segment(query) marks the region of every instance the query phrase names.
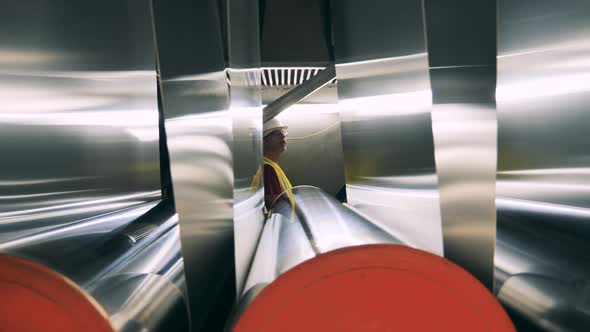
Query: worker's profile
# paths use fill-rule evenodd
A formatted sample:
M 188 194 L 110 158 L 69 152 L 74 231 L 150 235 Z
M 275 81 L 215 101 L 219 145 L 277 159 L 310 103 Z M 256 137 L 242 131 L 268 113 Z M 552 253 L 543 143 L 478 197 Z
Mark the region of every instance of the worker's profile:
M 265 204 L 267 209 L 270 209 L 275 200 L 280 197 L 280 199 L 288 199 L 293 206 L 292 186 L 279 164 L 281 156 L 287 149 L 287 127 L 276 117 L 263 124 L 263 136 L 264 174 Z M 280 195 L 285 191 L 287 195 Z

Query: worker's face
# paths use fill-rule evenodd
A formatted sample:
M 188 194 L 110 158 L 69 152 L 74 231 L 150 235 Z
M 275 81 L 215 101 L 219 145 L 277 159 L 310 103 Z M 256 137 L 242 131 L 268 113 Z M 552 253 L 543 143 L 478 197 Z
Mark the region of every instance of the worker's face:
M 264 143 L 267 145 L 269 150 L 274 151 L 280 151 L 281 153 L 285 151 L 287 146 L 287 138 L 288 132 L 284 129 L 277 129 L 267 136 Z

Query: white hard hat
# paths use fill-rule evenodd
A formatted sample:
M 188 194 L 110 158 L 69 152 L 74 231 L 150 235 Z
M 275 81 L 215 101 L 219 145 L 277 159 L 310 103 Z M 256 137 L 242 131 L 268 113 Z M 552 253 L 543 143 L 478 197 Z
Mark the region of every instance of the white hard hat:
M 263 124 L 263 137 L 267 136 L 269 134 L 275 130 L 278 129 L 287 129 L 288 127 L 282 124 L 280 120 L 276 117 L 275 117 Z

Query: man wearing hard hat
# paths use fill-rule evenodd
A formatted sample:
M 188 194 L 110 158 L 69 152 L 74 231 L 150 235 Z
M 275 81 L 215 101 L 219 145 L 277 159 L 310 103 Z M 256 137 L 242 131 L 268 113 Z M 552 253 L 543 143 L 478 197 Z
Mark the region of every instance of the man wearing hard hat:
M 275 200 L 280 196 L 281 198 L 288 199 L 293 207 L 294 203 L 292 192 L 292 185 L 279 165 L 279 161 L 282 154 L 286 151 L 287 143 L 287 126 L 283 125 L 276 117 L 263 124 L 263 143 L 264 165 L 265 206 L 270 209 Z M 280 195 L 285 191 L 286 195 Z

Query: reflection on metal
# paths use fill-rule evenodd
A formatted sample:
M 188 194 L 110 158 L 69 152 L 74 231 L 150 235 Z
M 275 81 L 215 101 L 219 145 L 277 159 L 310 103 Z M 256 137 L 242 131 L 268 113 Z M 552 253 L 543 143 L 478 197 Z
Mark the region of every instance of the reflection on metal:
M 584 331 L 590 324 L 590 308 L 587 300 L 590 293 L 589 236 L 588 222 L 590 216 L 589 181 L 590 156 L 587 142 L 590 129 L 589 59 L 590 53 L 588 27 L 589 7 L 587 1 L 579 0 L 560 1 L 500 0 L 498 4 L 498 86 L 496 92 L 498 111 L 498 166 L 497 197 L 498 239 L 496 258 L 496 291 L 500 300 L 509 308 L 540 328 L 549 331 Z
M 264 196 L 262 178 L 262 113 L 260 87 L 260 71 L 258 1 L 228 1 L 228 18 L 229 66 L 227 70 L 230 86 L 230 106 L 233 123 L 233 156 L 234 188 L 233 192 L 234 206 L 233 216 L 234 220 L 234 236 L 236 275 L 236 300 L 242 291 L 264 224 L 264 216 L 263 212 Z
M 170 166 L 176 207 L 179 217 L 180 233 L 193 331 L 205 330 L 210 331 L 219 330 L 235 297 L 235 283 L 233 209 L 232 118 L 230 108 L 224 58 L 224 46 L 218 2 L 213 0 L 199 1 L 180 1 L 154 1 L 155 27 L 162 87 L 165 126 L 170 157 Z
M 128 5 L 108 0 L 103 6 L 95 7 L 83 4 L 61 5 L 40 2 L 32 12 L 29 5 L 17 3 L 2 6 L 0 13 L 0 124 L 0 153 L 3 157 L 0 166 L 0 242 L 12 240 L 44 229 L 80 222 L 88 218 L 141 206 L 160 199 L 158 123 L 153 37 L 148 4 L 141 1 L 131 1 Z M 109 26 L 101 26 L 101 19 L 109 17 Z
M 268 284 L 275 280 L 279 275 L 298 264 L 306 260 L 313 258 L 316 254 L 312 248 L 310 243 L 300 222 L 292 222 L 286 217 L 281 214 L 275 213 L 269 217 L 265 224 L 251 269 L 250 270 L 244 291 L 244 295 L 253 287 L 260 284 Z
M 34 235 L 7 242 L 0 243 L 0 252 L 30 258 L 56 270 L 69 278 L 81 287 L 106 310 L 116 331 L 188 331 L 189 325 L 182 257 L 176 215 L 162 222 L 167 213 L 157 214 L 146 220 L 146 210 L 153 208 L 152 204 L 144 207 L 94 218 L 83 222 L 51 229 L 45 231 L 37 229 Z M 149 230 L 143 233 L 141 239 L 131 240 L 131 235 L 137 234 L 140 229 Z M 125 227 L 124 225 L 142 215 L 143 219 Z
M 484 0 L 475 5 L 471 2 L 459 1 L 444 3 L 437 1 L 426 1 L 425 7 L 430 75 L 433 97 L 432 126 L 434 140 L 436 166 L 439 183 L 444 250 L 445 257 L 458 264 L 473 274 L 489 289 L 493 289 L 494 253 L 496 234 L 496 217 L 495 202 L 497 121 L 494 96 L 496 76 L 495 0 Z
M 122 253 L 120 257 L 126 257 L 125 263 L 105 267 L 113 270 L 104 270 L 97 273 L 101 278 L 94 281 L 84 282 L 80 281 L 88 290 L 91 295 L 103 306 L 109 315 L 112 323 L 117 331 L 189 331 L 189 321 L 182 256 L 180 249 L 180 238 L 177 224 L 177 217 L 173 217 L 165 224 L 161 226 L 157 232 L 141 243 L 141 251 Z
M 273 118 L 292 105 L 293 105 L 307 97 L 331 82 L 336 77 L 335 69 L 332 65 L 325 68 L 311 79 L 310 80 L 308 76 L 308 80 L 292 89 L 265 107 L 263 111 L 263 122 L 265 123 Z M 311 72 L 307 72 L 309 76 Z
M 545 214 L 546 210 L 536 208 L 528 202 L 499 198 L 497 203 L 498 211 L 498 235 L 495 259 L 495 286 L 498 299 L 515 315 L 547 331 L 584 331 L 590 320 L 590 307 L 587 300 L 590 293 L 590 266 L 588 262 L 587 246 L 588 232 L 570 227 L 575 223 L 580 224 L 581 220 L 565 214 L 560 216 Z M 521 211 L 515 209 L 517 204 Z
M 125 2 L 107 0 L 95 6 L 84 3 L 55 3 L 35 2 L 33 11 L 30 2 L 2 6 L 0 13 L 0 122 L 0 152 L 4 157 L 0 167 L 0 252 L 26 257 L 58 271 L 79 285 L 107 311 L 114 327 L 120 331 L 188 331 L 189 324 L 182 275 L 183 267 L 175 218 L 161 201 L 158 114 L 152 21 L 149 2 L 132 0 Z
M 423 10 L 421 1 L 397 2 L 382 0 L 375 0 L 368 3 L 350 0 L 333 2 L 333 29 L 343 145 L 348 201 L 352 206 L 372 218 L 381 222 L 386 229 L 410 245 L 442 256 L 443 250 L 439 198 L 435 165 L 431 120 L 432 99 L 424 34 Z
M 300 186 L 292 188 L 295 201 L 295 218 L 300 221 L 305 230 L 309 240 L 316 253 L 323 253 L 348 246 L 383 243 L 401 244 L 401 241 L 353 210 L 344 206 L 333 197 L 318 188 L 310 186 Z M 291 208 L 285 200 L 279 200 L 272 208 L 271 213 L 278 213 L 289 219 L 291 212 Z

